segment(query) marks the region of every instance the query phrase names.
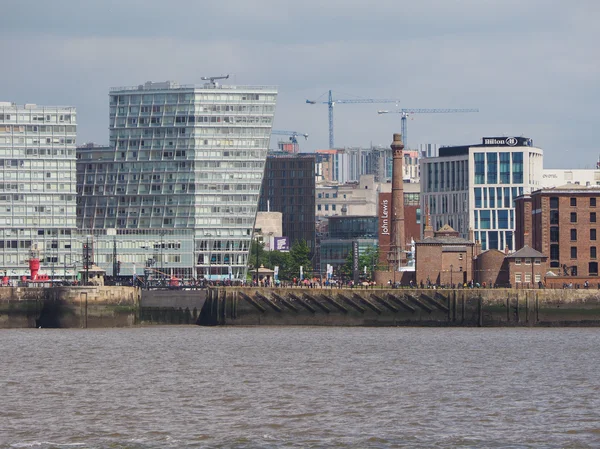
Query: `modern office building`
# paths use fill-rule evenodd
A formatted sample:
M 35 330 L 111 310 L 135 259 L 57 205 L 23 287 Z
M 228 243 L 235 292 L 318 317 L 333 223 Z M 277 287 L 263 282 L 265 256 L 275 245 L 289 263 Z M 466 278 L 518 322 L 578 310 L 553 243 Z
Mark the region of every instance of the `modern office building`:
M 220 85 L 213 79 L 201 86 L 180 85 L 174 82 L 148 82 L 140 86 L 112 88 L 109 95 L 110 144 L 107 148 L 83 147 L 78 150 L 77 185 L 78 192 L 77 223 L 83 235 L 88 234 L 94 239 L 94 261 L 111 275 L 114 258 L 113 247 L 117 246 L 122 275 L 141 274 L 146 266 L 165 274 L 187 278 L 240 279 L 245 277 L 248 255 L 255 219 L 277 96 L 276 87 Z
M 291 154 L 283 152 L 270 152 L 267 157 L 266 165 L 259 205 L 259 210 L 263 212 L 269 211 L 282 213 L 282 236 L 288 238 L 290 246 L 296 241 L 305 240 L 313 256 L 315 251 L 315 155 L 306 153 Z
M 39 274 L 65 273 L 72 274 L 70 266 L 75 248 L 75 236 L 76 222 L 75 218 L 76 198 L 75 186 L 76 158 L 75 144 L 77 115 L 74 107 L 40 106 L 33 104 L 18 105 L 8 102 L 0 102 L 0 206 L 0 268 L 9 278 L 16 279 L 30 274 L 28 261 L 32 249 L 38 249 L 41 266 Z
M 541 187 L 543 166 L 543 153 L 541 149 L 534 147 L 531 139 L 523 137 L 485 137 L 481 144 L 468 146 L 440 147 L 438 157 L 421 159 L 421 210 L 430 213 L 432 227 L 437 230 L 447 224 L 457 231 L 462 238 L 471 238 L 469 231 L 473 230 L 473 238 L 481 243 L 482 249 L 515 250 L 514 237 L 515 222 L 513 201 L 518 196 Z

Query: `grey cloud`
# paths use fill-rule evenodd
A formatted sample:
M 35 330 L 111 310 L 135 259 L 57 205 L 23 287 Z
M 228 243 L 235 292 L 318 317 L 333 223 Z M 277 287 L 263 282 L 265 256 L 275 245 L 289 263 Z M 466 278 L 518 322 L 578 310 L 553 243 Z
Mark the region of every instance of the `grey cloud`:
M 294 129 L 311 134 L 301 148 L 310 151 L 327 146 L 327 106 L 305 104 L 305 99 L 319 97 L 331 88 L 338 97 L 400 98 L 400 107 L 444 108 L 479 107 L 480 114 L 419 115 L 409 122 L 410 143 L 460 144 L 478 142 L 483 135 L 529 135 L 546 151 L 546 165 L 555 166 L 566 163 L 563 156 L 566 147 L 572 152 L 568 163 L 583 165 L 596 162 L 598 149 L 593 131 L 598 115 L 600 63 L 595 56 L 600 34 L 593 21 L 599 9 L 595 2 L 581 1 L 571 5 L 549 1 L 389 1 L 370 2 L 331 0 L 326 2 L 230 1 L 226 3 L 179 1 L 176 7 L 165 2 L 132 1 L 75 2 L 71 1 L 33 2 L 23 0 L 3 5 L 0 30 L 4 43 L 3 60 L 12 62 L 0 71 L 0 100 L 54 104 L 73 104 L 79 108 L 79 140 L 107 141 L 108 90 L 111 86 L 136 85 L 147 80 L 177 80 L 183 83 L 198 83 L 203 75 L 230 73 L 235 84 L 276 84 L 280 89 L 275 128 Z M 377 116 L 377 108 L 393 109 L 394 105 L 337 105 L 335 111 L 336 144 L 345 145 L 389 144 L 392 133 L 399 131 L 399 115 Z

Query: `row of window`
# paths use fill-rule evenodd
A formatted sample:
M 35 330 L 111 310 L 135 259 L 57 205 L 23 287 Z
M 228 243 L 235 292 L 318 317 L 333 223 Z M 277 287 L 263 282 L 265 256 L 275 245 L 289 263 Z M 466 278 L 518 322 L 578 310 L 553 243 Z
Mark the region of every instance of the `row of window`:
M 276 94 L 251 94 L 247 93 L 243 94 L 225 94 L 189 93 L 167 94 L 155 93 L 153 94 L 146 94 L 140 95 L 136 94 L 126 95 L 114 95 L 110 97 L 110 105 L 125 105 L 130 104 L 134 105 L 145 104 L 182 103 L 189 104 L 194 101 L 199 102 L 204 101 L 208 102 L 221 101 L 228 101 L 232 102 L 239 101 L 275 101 Z
M 559 205 L 559 198 L 557 197 L 551 197 L 550 200 L 550 208 L 553 209 L 558 209 Z M 596 198 L 594 197 L 590 197 L 589 200 L 589 204 L 588 202 L 589 207 L 596 207 Z M 571 197 L 570 200 L 570 206 L 575 207 L 577 206 L 577 198 L 575 197 Z
M 550 227 L 550 242 L 559 242 L 559 227 Z M 570 240 L 574 242 L 578 240 L 578 229 L 570 229 Z M 597 236 L 596 229 L 589 229 L 589 240 L 596 240 Z
M 530 283 L 531 281 L 531 273 L 525 273 L 523 277 L 523 273 L 515 273 L 515 283 L 523 283 L 521 282 Z M 536 273 L 534 277 L 535 283 L 539 283 L 541 280 L 541 275 Z
M 56 123 L 57 121 L 60 123 L 70 123 L 75 122 L 76 114 L 54 114 L 32 113 L 26 113 L 18 112 L 20 113 L 8 114 L 0 114 L 0 121 L 16 121 L 20 123 L 43 122 L 49 122 Z
M 501 152 L 499 153 L 493 152 L 487 153 L 474 153 L 475 184 L 510 184 L 512 175 L 512 184 L 523 184 L 523 152 Z

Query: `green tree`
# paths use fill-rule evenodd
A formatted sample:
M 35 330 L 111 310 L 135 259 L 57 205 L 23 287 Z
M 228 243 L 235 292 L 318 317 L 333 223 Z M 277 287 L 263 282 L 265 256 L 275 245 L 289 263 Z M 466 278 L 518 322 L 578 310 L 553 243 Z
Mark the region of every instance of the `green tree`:
M 304 277 L 310 276 L 312 272 L 312 267 L 309 256 L 310 250 L 305 240 L 298 240 L 293 243 L 289 253 L 290 257 L 290 272 L 291 277 L 299 277 L 300 273 L 300 266 L 304 267 L 303 268 Z
M 379 247 L 374 246 L 368 248 L 361 253 L 359 251 L 359 268 L 360 276 L 364 276 L 364 267 L 367 267 L 367 277 L 372 280 L 374 277 L 374 271 L 380 268 L 379 265 Z M 343 277 L 349 279 L 353 277 L 353 258 L 352 251 L 349 251 L 344 264 L 340 267 L 339 272 Z
M 291 257 L 289 252 L 273 251 L 269 254 L 270 264 L 269 268 L 274 269 L 275 265 L 279 267 L 278 280 L 291 280 L 292 269 L 291 268 Z
M 248 266 L 250 270 L 256 270 L 257 266 L 257 252 L 258 254 L 258 268 L 262 265 L 267 266 L 268 264 L 268 252 L 264 248 L 264 243 L 259 242 L 254 239 L 251 242 L 251 244 L 248 262 Z

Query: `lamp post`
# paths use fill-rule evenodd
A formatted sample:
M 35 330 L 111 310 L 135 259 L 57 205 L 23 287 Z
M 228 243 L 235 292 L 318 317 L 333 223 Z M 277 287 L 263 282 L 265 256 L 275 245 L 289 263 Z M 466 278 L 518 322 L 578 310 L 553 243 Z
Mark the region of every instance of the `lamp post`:
M 453 266 L 454 265 L 450 264 L 450 274 L 451 288 L 453 288 Z
M 259 274 L 258 270 L 259 258 L 259 244 L 258 237 L 256 237 L 256 265 L 255 269 L 256 273 L 256 279 L 257 287 L 259 284 Z
M 211 273 L 211 269 L 212 249 L 212 243 L 211 236 L 213 236 L 209 233 L 204 233 L 205 237 L 207 237 L 207 242 L 208 256 L 208 269 L 207 278 L 210 282 Z
M 89 266 L 91 261 L 90 258 L 90 250 L 89 245 L 90 235 L 86 235 L 86 243 L 84 255 L 85 271 L 85 276 L 84 285 L 88 285 L 89 279 Z
M 161 263 L 160 268 L 161 274 L 162 284 L 164 284 L 164 254 L 163 250 L 164 246 L 163 241 L 164 231 L 160 231 L 160 247 Z

